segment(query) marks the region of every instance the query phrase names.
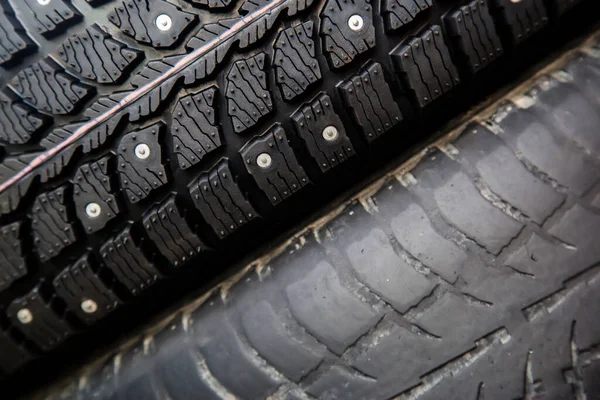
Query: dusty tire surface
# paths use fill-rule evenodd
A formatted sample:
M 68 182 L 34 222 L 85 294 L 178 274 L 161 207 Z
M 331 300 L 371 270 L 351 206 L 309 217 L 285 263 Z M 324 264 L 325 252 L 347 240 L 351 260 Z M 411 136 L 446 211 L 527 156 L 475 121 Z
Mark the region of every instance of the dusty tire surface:
M 600 394 L 599 306 L 600 302 L 600 95 L 600 47 L 594 45 L 575 51 L 500 102 L 484 110 L 404 164 L 396 167 L 348 201 L 243 269 L 241 273 L 143 333 L 112 354 L 46 392 L 47 398 L 244 399 L 418 399 L 597 398 Z
M 13 375 L 43 377 L 126 332 L 279 234 L 463 111 L 559 44 L 592 26 L 598 2 L 566 0 L 437 0 L 208 0 L 12 0 L 0 2 L 0 354 L 0 384 L 10 386 Z M 416 249 L 408 266 L 423 252 L 432 251 L 428 257 L 464 257 L 448 245 L 454 240 L 469 250 L 464 263 L 474 268 L 476 257 L 498 267 L 495 256 L 512 250 L 519 232 L 554 221 L 568 202 L 592 189 L 597 169 L 597 138 L 559 124 L 574 123 L 568 113 L 552 126 L 558 139 L 548 145 L 546 131 L 505 144 L 537 181 L 507 182 L 491 170 L 479 171 L 478 157 L 495 149 L 496 141 L 477 141 L 457 162 L 440 156 L 416 187 L 396 195 L 416 205 L 457 227 L 456 235 L 433 220 L 431 230 L 447 236 L 439 248 Z M 453 266 L 439 272 L 421 260 L 429 275 L 417 275 L 407 289 L 416 299 L 389 298 L 379 271 L 358 270 L 357 276 L 380 276 L 363 287 L 378 286 L 363 295 L 374 304 L 366 307 L 362 297 L 345 297 L 350 285 L 332 263 L 303 275 L 306 281 L 288 282 L 285 296 L 301 298 L 313 280 L 322 279 L 357 309 L 327 310 L 320 318 L 341 318 L 345 323 L 330 322 L 333 333 L 324 338 L 306 326 L 307 335 L 320 342 L 315 351 L 324 369 L 333 354 L 342 357 L 357 337 L 390 321 L 386 313 L 403 313 L 453 291 L 444 285 L 467 285 Z M 287 375 L 279 372 L 255 383 L 257 396 Z M 445 186 L 477 188 L 472 197 L 461 198 Z M 505 129 L 522 130 L 529 120 L 518 113 Z M 507 185 L 508 197 L 496 199 L 494 185 Z M 548 115 L 560 97 L 540 103 Z M 311 311 L 306 299 L 296 302 L 299 314 Z M 472 215 L 455 207 L 471 200 Z M 491 207 L 475 194 L 489 190 Z M 588 56 L 590 74 L 595 72 L 595 58 Z M 376 379 L 374 370 L 356 379 Z M 467 304 L 480 306 L 475 292 Z M 510 174 L 525 171 L 510 163 Z M 448 296 L 449 307 L 463 298 Z M 587 91 L 589 107 L 598 99 Z M 326 385 L 313 374 L 315 388 Z M 305 379 L 299 369 L 292 377 Z M 374 216 L 364 223 L 380 223 Z M 542 124 L 552 125 L 549 115 Z

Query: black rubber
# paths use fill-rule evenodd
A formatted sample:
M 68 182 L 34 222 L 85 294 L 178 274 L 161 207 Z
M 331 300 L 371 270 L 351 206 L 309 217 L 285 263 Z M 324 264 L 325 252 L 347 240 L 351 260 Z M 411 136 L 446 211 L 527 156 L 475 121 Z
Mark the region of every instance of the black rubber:
M 241 273 L 159 323 L 74 378 L 67 378 L 66 389 L 51 388 L 52 398 L 239 399 L 513 399 L 597 399 L 600 395 L 600 323 L 597 317 L 600 306 L 600 134 L 600 46 L 575 52 L 536 80 L 528 82 L 494 108 L 483 111 L 464 126 L 460 135 L 448 135 L 405 165 L 401 165 L 345 203 L 254 262 Z
M 0 244 L 0 354 L 0 377 L 7 385 L 14 373 L 39 377 L 49 364 L 56 370 L 118 335 L 202 284 L 333 198 L 484 97 L 562 43 L 591 28 L 600 4 L 593 1 L 551 0 L 371 0 L 247 0 L 231 1 L 169 0 L 13 0 L 0 2 L 0 233 L 4 239 Z M 501 238 L 494 238 L 494 224 L 482 231 L 467 221 L 461 228 L 494 255 L 521 226 L 511 222 Z M 584 194 L 593 181 L 560 165 L 570 158 L 556 164 L 533 158 L 557 182 L 568 181 L 576 194 Z M 595 155 L 583 152 L 581 169 L 597 169 Z M 538 147 L 537 141 L 510 144 L 524 154 Z M 453 170 L 440 167 L 443 175 L 431 177 L 431 186 L 449 179 Z M 59 357 L 67 351 L 73 358 Z

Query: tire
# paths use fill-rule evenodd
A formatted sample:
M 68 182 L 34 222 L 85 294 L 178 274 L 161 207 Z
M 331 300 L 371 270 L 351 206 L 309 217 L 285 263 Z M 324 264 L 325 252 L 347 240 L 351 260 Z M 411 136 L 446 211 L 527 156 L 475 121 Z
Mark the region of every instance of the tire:
M 124 346 L 103 357 L 61 385 L 47 391 L 48 398 L 241 399 L 414 399 L 599 398 L 600 324 L 597 317 L 600 301 L 600 135 L 600 60 L 597 48 L 577 49 L 491 107 L 473 117 L 404 164 L 398 165 L 348 201 L 251 263 L 238 274 L 126 342 Z
M 594 2 L 583 2 L 569 22 L 567 10 L 580 2 L 569 0 L 495 1 L 392 1 L 380 3 L 297 0 L 245 1 L 163 0 L 28 0 L 2 2 L 0 46 L 0 135 L 3 145 L 0 167 L 0 331 L 0 370 L 5 379 L 46 357 L 54 369 L 61 353 L 73 354 L 62 362 L 73 363 L 79 351 L 89 352 L 173 302 L 281 232 L 398 154 L 486 95 L 540 57 L 532 49 L 547 52 L 595 23 Z M 573 185 L 588 174 L 573 178 Z

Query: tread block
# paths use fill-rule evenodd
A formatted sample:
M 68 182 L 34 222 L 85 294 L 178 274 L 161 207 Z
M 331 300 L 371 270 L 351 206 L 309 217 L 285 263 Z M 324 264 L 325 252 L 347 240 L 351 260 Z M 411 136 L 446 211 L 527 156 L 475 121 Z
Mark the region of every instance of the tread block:
M 263 134 L 252 139 L 240 150 L 240 154 L 245 163 L 248 173 L 252 175 L 259 187 L 267 196 L 274 206 L 305 186 L 309 180 L 304 170 L 298 162 L 289 143 L 284 129 L 276 124 Z
M 24 55 L 36 50 L 37 46 L 29 37 L 16 17 L 9 4 L 0 4 L 0 65 L 6 66 L 19 63 Z
M 242 15 L 246 15 L 256 11 L 262 8 L 268 4 L 269 0 L 243 0 L 241 5 L 238 10 L 239 14 Z
M 74 313 L 77 317 L 88 325 L 93 323 L 98 320 L 103 318 L 121 304 L 121 300 L 115 295 L 109 286 L 100 277 L 93 269 L 88 255 L 86 254 L 75 262 L 73 265 L 67 267 L 54 278 L 53 285 L 58 296 L 64 300 L 69 310 Z
M 548 23 L 548 18 L 546 10 L 542 0 L 534 0 L 515 2 L 511 0 L 494 0 L 503 24 L 511 36 L 514 44 L 519 44 L 544 28 Z
M 341 2 L 334 0 L 328 0 L 321 12 L 321 18 L 320 33 L 323 43 L 323 50 L 331 67 L 334 68 L 340 68 L 353 61 L 357 55 L 365 52 L 369 49 L 374 47 L 376 43 L 376 38 L 372 15 L 373 11 L 369 0 L 352 0 Z M 357 22 L 359 26 L 353 25 L 353 30 L 349 25 L 349 18 L 355 15 L 361 16 L 362 22 Z
M 52 191 L 41 194 L 35 199 L 30 215 L 32 227 L 34 246 L 42 262 L 49 260 L 59 254 L 62 250 L 76 241 L 74 224 L 67 206 L 67 185 L 58 188 Z
M 457 279 L 463 266 L 467 263 L 468 257 L 466 253 L 452 241 L 446 239 L 434 229 L 424 210 L 415 204 L 410 204 L 404 211 L 391 220 L 391 226 L 395 236 L 400 244 L 414 257 L 448 281 L 453 283 Z
M 134 295 L 138 295 L 159 280 L 162 276 L 151 260 L 145 255 L 142 249 L 141 243 L 137 244 L 132 233 L 131 226 L 127 226 L 120 233 L 106 241 L 100 248 L 100 254 L 104 263 L 113 273 L 119 282 L 123 284 Z
M 489 311 L 482 309 L 481 307 L 470 304 L 462 297 L 450 292 L 446 292 L 441 298 L 436 301 L 435 305 L 428 308 L 422 313 L 415 317 L 416 324 L 430 333 L 455 344 L 454 349 L 455 351 L 464 346 L 471 346 L 474 340 L 480 337 L 494 328 L 492 320 L 490 321 Z
M 471 74 L 475 74 L 499 57 L 503 54 L 503 49 L 488 7 L 487 2 L 479 0 L 472 0 L 449 14 L 445 19 L 447 26 L 447 31 L 455 47 L 462 56 Z
M 419 382 L 419 377 L 448 360 L 456 356 L 456 351 L 453 347 L 425 335 L 420 335 L 410 331 L 405 327 L 392 324 L 389 329 L 383 337 L 359 355 L 353 364 L 355 368 L 379 380 L 385 379 L 390 376 L 394 376 L 397 390 L 412 387 Z M 411 365 L 401 374 L 394 374 L 399 365 Z
M 76 8 L 72 6 L 70 0 L 53 0 L 44 5 L 40 4 L 37 0 L 22 0 L 23 4 L 27 6 L 33 15 L 33 19 L 30 26 L 32 30 L 35 30 L 44 36 L 49 38 L 55 36 L 82 19 L 81 15 Z
M 404 78 L 407 86 L 414 94 L 419 107 L 422 108 L 451 90 L 461 82 L 456 68 L 450 57 L 448 49 L 444 41 L 441 28 L 437 25 L 433 25 L 418 36 L 409 40 L 406 44 L 401 44 L 390 52 L 397 68 Z
M 200 7 L 207 8 L 211 10 L 217 10 L 225 8 L 229 6 L 232 2 L 232 0 L 185 0 L 191 3 Z
M 470 261 L 467 253 L 452 241 L 446 238 L 436 230 L 424 209 L 418 205 L 407 190 L 399 184 L 393 184 L 390 189 L 379 192 L 374 199 L 378 205 L 381 214 L 389 223 L 395 238 L 403 249 L 448 282 L 455 282 L 464 266 Z
M 359 74 L 355 75 L 343 82 L 338 87 L 342 97 L 349 106 L 356 121 L 363 131 L 366 139 L 370 142 L 376 139 L 389 130 L 403 119 L 400 109 L 394 100 L 390 89 L 385 80 L 383 69 L 379 63 L 372 62 L 363 68 Z
M 540 224 L 563 202 L 564 196 L 550 186 L 530 173 L 507 146 L 491 132 L 479 125 L 471 125 L 464 130 L 471 134 L 463 134 L 454 144 L 459 150 L 460 157 L 464 159 L 475 168 L 483 180 L 494 193 Z
M 386 29 L 388 31 L 397 29 L 413 21 L 419 13 L 428 9 L 433 6 L 433 0 L 384 0 L 382 4 L 382 14 L 384 18 Z
M 503 264 L 525 273 L 535 276 L 536 280 L 542 280 L 546 282 L 555 282 L 555 286 L 559 285 L 572 276 L 588 266 L 587 264 L 573 263 L 572 258 L 576 250 L 552 243 L 544 239 L 537 234 L 532 234 L 527 240 L 522 247 L 510 253 Z M 568 269 L 564 269 L 564 265 L 571 265 Z
M 263 300 L 244 313 L 242 318 L 244 330 L 251 344 L 263 358 L 290 379 L 297 382 L 320 363 L 325 353 L 325 347 L 317 347 L 316 343 L 309 345 L 291 336 L 285 322 L 281 320 L 267 301 Z
M 497 254 L 521 231 L 523 224 L 505 214 L 486 200 L 466 174 L 460 170 L 458 163 L 438 154 L 417 167 L 414 174 L 421 186 L 430 189 L 440 211 L 444 218 L 468 237 L 475 241 L 492 253 Z
M 590 101 L 574 86 L 559 83 L 553 79 L 548 84 L 554 86 L 549 89 L 536 93 L 538 102 L 530 108 L 536 111 L 537 116 L 548 126 L 555 126 L 557 133 L 576 143 L 581 147 L 587 149 L 593 154 L 600 155 L 600 136 L 597 131 L 600 121 L 597 105 Z M 594 90 L 592 85 L 588 90 Z
M 70 36 L 60 45 L 57 51 L 62 60 L 81 77 L 105 84 L 118 82 L 144 57 L 142 52 L 128 47 L 127 45 L 114 39 L 97 24 L 93 24 L 84 31 Z
M 535 167 L 580 196 L 592 187 L 600 176 L 600 163 L 597 159 L 586 154 L 572 145 L 553 135 L 549 129 L 533 114 L 526 110 L 508 112 L 506 117 L 500 124 L 500 128 L 512 134 L 508 135 L 500 135 L 512 148 L 514 152 L 519 154 Z M 544 149 L 543 153 L 538 149 Z M 581 171 L 588 171 L 582 174 Z
M 377 312 L 344 287 L 333 267 L 328 263 L 324 261 L 319 263 L 316 267 L 303 278 L 287 286 L 285 290 L 292 313 L 307 331 L 336 354 L 341 355 L 344 350 L 375 325 L 381 316 Z
M 254 350 L 250 348 L 241 338 L 236 327 L 226 319 L 225 314 L 217 315 L 213 313 L 205 318 L 204 314 L 193 317 L 207 322 L 202 324 L 194 324 L 193 329 L 199 349 L 204 358 L 206 365 L 216 380 L 220 383 L 237 398 L 254 399 L 267 399 L 282 382 L 278 376 L 268 372 L 263 366 L 264 362 L 254 355 Z
M 432 282 L 418 272 L 404 260 L 396 254 L 385 232 L 379 229 L 374 229 L 357 240 L 350 243 L 346 246 L 345 251 L 352 266 L 361 281 L 398 311 L 404 313 L 411 307 L 415 305 L 430 293 L 434 286 Z
M 2 91 L 0 94 L 0 140 L 10 144 L 23 144 L 28 142 L 38 133 L 51 124 L 52 118 L 36 112 L 33 108 L 19 100 L 11 91 Z
M 351 142 L 346 133 L 345 128 L 340 118 L 335 111 L 330 97 L 326 93 L 322 92 L 309 103 L 306 103 L 295 112 L 291 117 L 296 130 L 305 143 L 311 156 L 316 160 L 322 172 L 325 172 L 339 164 L 356 154 Z
M 572 258 L 568 264 L 584 267 L 596 264 L 600 256 L 600 248 L 597 244 L 597 228 L 600 223 L 600 214 L 584 207 L 578 204 L 574 204 L 548 229 L 548 233 L 561 240 L 574 246 L 579 249 L 589 249 L 589 251 L 581 251 L 577 254 L 576 265 Z
M 13 323 L 23 334 L 26 338 L 30 340 L 40 349 L 44 351 L 50 351 L 62 343 L 62 342 L 75 333 L 74 328 L 60 315 L 55 311 L 52 305 L 52 300 L 48 300 L 43 297 L 38 286 L 33 289 L 24 296 L 13 300 L 7 308 L 6 313 Z
M 111 11 L 108 15 L 108 19 L 119 28 L 125 34 L 133 38 L 140 43 L 152 46 L 156 48 L 167 48 L 172 46 L 178 42 L 197 20 L 197 15 L 185 12 L 178 7 L 164 0 L 124 0 Z M 157 17 L 164 14 L 170 17 L 170 22 L 163 22 L 169 25 L 161 25 L 162 29 L 157 25 L 163 21 L 157 22 Z
M 73 197 L 77 216 L 82 223 L 86 232 L 90 233 L 95 232 L 101 229 L 121 212 L 111 184 L 110 177 L 112 172 L 109 167 L 111 156 L 106 156 L 97 161 L 84 164 L 77 170 L 72 181 L 73 187 Z
M 282 31 L 275 40 L 274 49 L 273 64 L 275 67 L 275 73 L 276 81 L 285 100 L 290 100 L 306 91 L 307 87 L 315 83 L 321 79 L 321 71 L 317 60 L 315 57 L 315 47 L 313 37 L 313 21 L 307 21 L 301 24 L 298 24 Z
M 126 194 L 127 199 L 132 203 L 136 203 L 145 198 L 154 190 L 169 182 L 163 161 L 162 148 L 161 144 L 164 128 L 164 124 L 160 122 L 139 130 L 133 131 L 123 136 L 118 147 L 118 170 L 122 189 Z
M 33 179 L 31 178 L 26 178 L 18 184 L 4 192 L 0 194 L 0 214 L 4 215 L 13 211 L 18 207 L 23 197 L 29 192 Z M 0 164 L 0 183 L 14 176 L 19 171 L 26 166 L 40 154 L 37 152 L 33 152 L 14 157 L 6 157 Z
M 260 53 L 252 57 L 236 61 L 232 66 L 227 76 L 226 93 L 228 108 L 228 113 L 231 119 L 235 133 L 239 133 L 253 126 L 262 118 L 270 113 L 273 109 L 272 99 L 268 89 L 265 68 L 265 53 Z
M 172 142 L 174 151 L 177 156 L 178 164 L 181 169 L 186 169 L 200 162 L 202 158 L 222 145 L 219 126 L 217 118 L 215 97 L 217 93 L 217 88 L 213 86 L 200 92 L 188 95 L 180 98 L 174 110 L 171 130 Z
M 3 354 L 0 358 L 0 373 L 3 372 L 8 374 L 18 369 L 23 365 L 34 359 L 35 355 L 26 348 L 20 343 L 12 337 L 11 333 L 12 329 L 4 330 L 0 328 L 0 354 Z
M 197 366 L 204 361 L 197 349 L 191 346 L 187 336 L 182 340 L 175 343 L 171 339 L 172 330 L 159 332 L 155 338 L 157 345 L 157 356 L 162 361 L 156 365 L 156 375 L 162 382 L 169 396 L 173 399 L 186 399 L 221 400 L 224 398 L 216 394 L 202 370 Z M 175 327 L 176 333 L 184 334 L 182 325 L 180 323 Z M 185 384 L 181 383 L 185 380 Z
M 11 79 L 10 84 L 13 89 L 25 101 L 35 107 L 39 110 L 51 114 L 62 115 L 74 113 L 95 91 L 93 87 L 83 84 L 79 80 L 68 74 L 50 57 L 46 57 L 19 72 L 15 77 Z
M 172 265 L 177 266 L 188 261 L 196 255 L 207 248 L 204 244 L 192 230 L 179 210 L 175 202 L 175 196 L 171 197 L 145 214 L 143 220 L 143 224 L 148 235 L 151 241 L 155 244 L 159 251 Z
M 245 198 L 235 181 L 227 160 L 222 160 L 209 171 L 201 175 L 190 184 L 190 194 L 196 207 L 214 231 L 220 238 L 224 238 L 252 220 L 258 215 L 252 206 Z
M 24 249 L 22 237 L 22 222 L 14 222 L 0 227 L 0 290 L 10 286 L 12 282 L 19 278 L 24 276 L 27 272 L 25 249 Z

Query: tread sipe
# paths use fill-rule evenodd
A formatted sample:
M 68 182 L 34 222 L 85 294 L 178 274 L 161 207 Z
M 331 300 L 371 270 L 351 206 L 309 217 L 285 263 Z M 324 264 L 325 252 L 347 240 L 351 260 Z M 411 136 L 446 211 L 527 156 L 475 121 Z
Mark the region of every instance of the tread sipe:
M 598 162 L 600 146 L 584 144 L 598 132 L 592 124 L 600 118 L 600 98 L 585 88 L 600 83 L 600 59 L 596 50 L 587 49 L 545 70 L 538 78 L 525 82 L 515 93 L 466 120 L 459 132 L 447 133 L 404 165 L 396 163 L 390 171 L 337 208 L 311 222 L 278 247 L 268 248 L 237 274 L 131 338 L 122 346 L 47 392 L 49 399 L 75 399 L 101 396 L 183 400 L 199 395 L 212 399 L 418 399 L 597 398 L 600 394 L 598 382 L 600 324 L 597 320 L 600 296 L 600 248 L 596 242 L 600 226 L 600 169 L 581 162 L 585 154 Z
M 202 284 L 300 220 L 486 96 L 554 48 L 590 29 L 598 4 L 592 0 L 343 0 L 8 0 L 0 5 L 0 237 L 0 354 L 0 379 L 13 376 L 62 354 L 84 353 L 138 322 Z M 525 157 L 505 166 L 515 173 L 530 173 L 518 189 L 472 155 L 461 160 L 437 159 L 418 178 L 424 213 L 437 206 L 437 213 L 483 252 L 499 256 L 530 223 L 541 225 L 562 204 L 555 188 L 583 196 L 595 187 L 597 177 L 580 172 L 600 170 L 593 122 L 584 130 L 566 126 L 574 120 L 564 116 L 506 139 L 501 151 Z M 288 289 L 287 296 L 300 299 L 316 281 L 339 292 L 338 305 L 356 304 L 355 320 L 349 329 L 335 323 L 345 310 L 329 310 L 320 315 L 329 325 L 306 330 L 318 343 L 297 363 L 304 372 L 320 366 L 324 356 L 343 356 L 344 349 L 376 324 L 384 314 L 355 299 L 333 264 L 323 264 Z M 382 299 L 405 313 L 437 285 L 411 270 L 414 259 L 404 267 L 417 283 L 398 296 L 392 286 L 369 272 L 373 265 L 357 266 L 358 272 Z M 261 373 L 247 383 L 258 397 L 283 383 L 281 376 Z M 256 363 L 233 327 L 223 335 L 225 346 L 244 357 L 239 365 Z M 373 376 L 335 367 L 322 380 L 354 377 L 368 385 Z M 448 279 L 457 274 L 462 256 L 455 250 L 452 266 L 436 260 L 437 274 Z M 310 326 L 316 320 L 309 303 L 295 302 L 294 316 Z M 267 304 L 257 312 L 257 317 L 286 329 Z M 525 124 L 523 113 L 506 117 L 506 125 L 517 132 Z M 597 60 L 588 54 L 586 72 L 595 83 Z M 228 364 L 218 350 L 212 349 L 205 363 Z M 456 205 L 463 196 L 469 197 L 470 213 L 458 210 Z M 529 189 L 544 198 L 537 203 L 522 194 Z M 596 107 L 575 98 L 573 109 Z M 448 308 L 466 298 L 449 296 Z M 83 344 L 87 335 L 98 335 L 93 345 Z M 314 397 L 325 383 L 314 380 Z M 501 332 L 480 341 L 503 340 Z M 539 101 L 554 106 L 559 97 Z M 491 139 L 482 152 L 497 146 Z M 443 240 L 440 249 L 454 248 Z M 570 132 L 565 138 L 554 131 Z

